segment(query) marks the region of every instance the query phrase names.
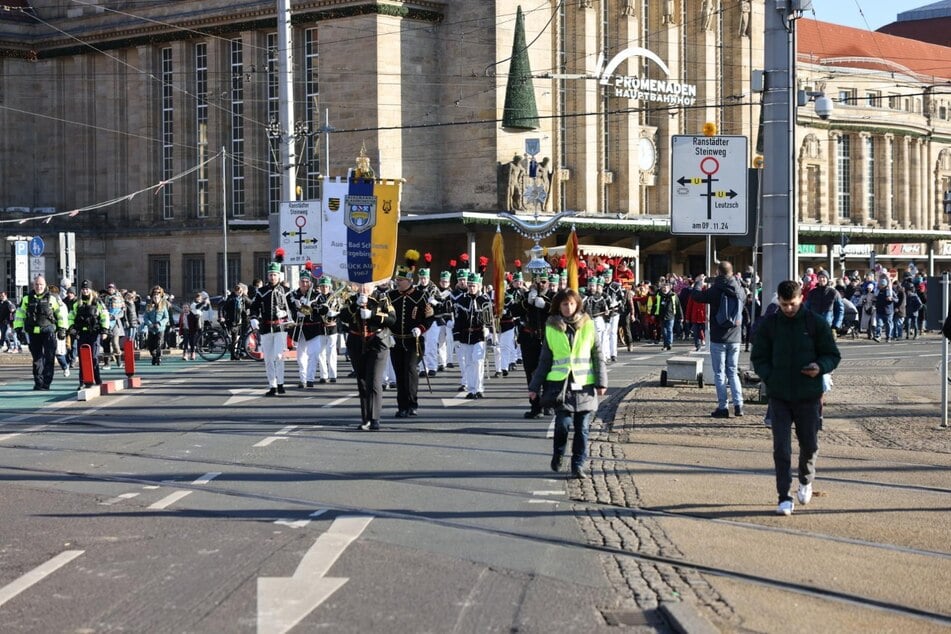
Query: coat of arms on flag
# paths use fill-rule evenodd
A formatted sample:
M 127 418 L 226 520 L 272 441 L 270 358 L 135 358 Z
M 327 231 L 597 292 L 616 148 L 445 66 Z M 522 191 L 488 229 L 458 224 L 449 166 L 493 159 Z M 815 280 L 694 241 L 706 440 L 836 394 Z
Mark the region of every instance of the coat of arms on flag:
M 356 233 L 362 233 L 371 229 L 376 223 L 376 209 L 377 201 L 376 196 L 354 195 L 348 195 L 345 199 L 345 211 L 344 222 L 346 226 Z
M 341 199 L 337 197 L 330 197 L 328 201 L 327 205 L 330 211 L 337 212 L 340 208 Z

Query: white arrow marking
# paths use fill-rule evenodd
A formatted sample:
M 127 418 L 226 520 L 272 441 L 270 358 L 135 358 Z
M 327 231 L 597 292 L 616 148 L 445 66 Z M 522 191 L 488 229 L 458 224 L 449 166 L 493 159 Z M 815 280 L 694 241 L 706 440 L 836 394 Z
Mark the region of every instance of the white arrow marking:
M 257 588 L 257 634 L 283 634 L 291 629 L 347 582 L 349 578 L 325 578 L 324 576 L 343 552 L 363 531 L 373 518 L 368 516 L 344 516 L 336 519 L 327 531 L 319 537 L 303 558 L 292 576 L 280 578 L 259 578 Z
M 226 406 L 254 400 L 258 398 L 258 390 L 238 388 L 239 389 L 230 389 L 229 392 L 233 395 L 222 405 Z
M 140 494 L 136 492 L 132 492 L 130 493 L 124 493 L 99 503 L 101 505 L 112 505 L 120 502 L 124 500 L 131 499 L 136 497 Z
M 4 587 L 0 588 L 0 606 L 43 579 L 85 552 L 82 550 L 69 550 L 61 553 L 55 557 L 22 576 Z

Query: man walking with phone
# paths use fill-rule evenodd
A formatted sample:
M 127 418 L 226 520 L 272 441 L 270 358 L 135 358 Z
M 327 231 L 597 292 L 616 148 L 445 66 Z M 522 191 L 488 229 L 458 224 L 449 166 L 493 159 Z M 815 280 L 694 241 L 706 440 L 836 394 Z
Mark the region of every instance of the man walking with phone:
M 798 282 L 789 280 L 780 283 L 777 290 L 779 310 L 766 318 L 757 330 L 750 357 L 754 370 L 766 384 L 769 400 L 776 484 L 779 502 L 776 513 L 787 516 L 793 513 L 794 503 L 789 491 L 791 483 L 791 429 L 794 424 L 799 445 L 798 486 L 797 497 L 800 504 L 808 504 L 812 498 L 816 456 L 818 451 L 818 433 L 821 426 L 821 399 L 823 391 L 822 375 L 831 373 L 837 366 L 841 358 L 828 322 L 803 306 L 802 288 Z

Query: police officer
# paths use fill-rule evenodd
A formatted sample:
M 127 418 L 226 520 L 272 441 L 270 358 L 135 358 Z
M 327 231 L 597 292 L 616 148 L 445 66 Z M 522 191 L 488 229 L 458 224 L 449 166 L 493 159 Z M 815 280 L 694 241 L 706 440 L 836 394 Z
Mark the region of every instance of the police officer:
M 537 367 L 541 353 L 544 328 L 550 312 L 554 291 L 550 286 L 550 280 L 546 273 L 537 274 L 531 287 L 522 291 L 512 306 L 512 312 L 520 321 L 518 340 L 522 352 L 523 368 L 526 374 L 526 382 L 529 384 Z M 528 419 L 537 418 L 542 415 L 543 410 L 537 395 L 530 399 L 530 410 L 522 415 Z M 555 280 L 557 285 L 558 276 L 554 275 Z
M 433 310 L 423 289 L 413 286 L 413 272 L 411 267 L 400 265 L 394 278 L 396 287 L 387 294 L 394 311 L 395 321 L 391 328 L 394 340 L 390 355 L 396 377 L 398 410 L 396 414 L 397 419 L 416 415 L 418 406 L 418 382 L 419 376 L 417 372 L 424 333 L 430 328 L 433 320 Z
M 362 422 L 359 428 L 365 431 L 379 431 L 382 406 L 382 385 L 388 346 L 381 333 L 395 323 L 395 314 L 392 306 L 385 295 L 374 295 L 374 285 L 367 283 L 359 287 L 342 307 L 339 317 L 340 321 L 347 326 L 347 350 L 357 381 L 360 399 Z
M 289 308 L 287 298 L 288 288 L 281 282 L 281 263 L 272 261 L 268 266 L 266 283 L 259 288 L 252 303 L 251 310 L 252 317 L 258 319 L 262 353 L 263 353 L 269 387 L 265 395 L 269 397 L 285 393 L 284 384 L 284 364 L 283 357 L 287 347 L 285 327 L 289 317 Z
M 22 343 L 29 334 L 29 347 L 33 360 L 34 390 L 49 390 L 53 378 L 57 339 L 65 340 L 67 324 L 65 306 L 58 296 L 51 294 L 42 275 L 38 275 L 34 280 L 33 290 L 23 297 L 14 319 L 14 328 Z
M 108 312 L 100 301 L 98 295 L 89 280 L 82 280 L 79 298 L 74 305 L 69 318 L 70 330 L 77 339 L 80 352 L 83 345 L 89 345 L 91 349 L 93 377 L 95 384 L 102 384 L 99 366 L 100 340 L 107 338 L 110 322 Z M 80 371 L 79 388 L 83 387 L 83 377 Z

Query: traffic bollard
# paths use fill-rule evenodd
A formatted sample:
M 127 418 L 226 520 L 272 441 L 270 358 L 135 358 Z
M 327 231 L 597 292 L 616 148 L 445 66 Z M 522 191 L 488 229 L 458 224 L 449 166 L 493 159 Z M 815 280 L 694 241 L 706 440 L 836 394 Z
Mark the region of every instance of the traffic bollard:
M 79 354 L 80 376 L 81 382 L 87 387 L 95 384 L 93 365 L 92 347 L 88 344 L 84 344 L 80 347 Z
M 135 358 L 134 341 L 128 337 L 124 343 L 124 359 L 125 373 L 130 379 L 135 373 Z

